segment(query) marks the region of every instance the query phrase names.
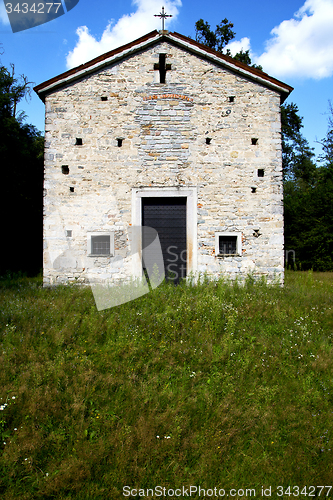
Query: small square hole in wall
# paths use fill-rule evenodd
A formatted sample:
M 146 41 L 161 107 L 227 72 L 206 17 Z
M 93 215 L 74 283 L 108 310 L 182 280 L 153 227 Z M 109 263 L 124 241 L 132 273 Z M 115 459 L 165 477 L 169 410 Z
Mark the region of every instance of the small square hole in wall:
M 206 139 L 206 144 L 209 145 L 211 144 L 211 141 L 212 139 L 208 137 Z
M 257 173 L 258 177 L 264 177 L 264 169 L 258 169 Z
M 257 188 L 255 187 L 251 187 L 251 193 L 256 193 Z
M 75 145 L 82 145 L 83 144 L 82 139 L 83 138 L 76 138 L 76 142 Z
M 108 101 L 108 97 L 106 96 L 102 96 L 101 99 L 101 101 L 106 102 L 104 101 Z
M 82 166 L 78 166 L 78 169 L 84 169 L 84 167 Z
M 254 145 L 258 145 L 258 138 L 252 138 L 251 140 L 251 144 Z
M 74 193 L 74 188 L 72 185 L 70 188 L 70 192 L 73 193 Z
M 72 237 L 72 230 L 66 230 L 66 237 Z
M 62 174 L 67 175 L 69 174 L 69 166 L 67 165 L 62 165 L 61 170 L 62 168 Z
M 230 103 L 234 103 L 235 101 L 235 96 L 230 96 L 229 95 L 228 100 Z
M 117 138 L 117 145 L 118 147 L 122 147 L 123 143 L 123 138 Z

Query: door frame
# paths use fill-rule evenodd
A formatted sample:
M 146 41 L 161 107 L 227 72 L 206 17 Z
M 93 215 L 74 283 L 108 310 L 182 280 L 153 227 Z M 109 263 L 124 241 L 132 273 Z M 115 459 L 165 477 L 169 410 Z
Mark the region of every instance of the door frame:
M 197 187 L 143 187 L 141 188 L 132 188 L 132 227 L 142 227 L 142 198 L 147 198 L 152 197 L 159 198 L 163 198 L 181 197 L 186 198 L 186 221 L 187 261 L 187 276 L 191 273 L 196 275 L 197 267 L 197 255 L 198 251 L 197 244 Z M 142 240 L 140 231 L 138 237 L 131 242 L 132 264 L 132 273 L 133 277 L 141 277 L 143 273 L 142 266 Z

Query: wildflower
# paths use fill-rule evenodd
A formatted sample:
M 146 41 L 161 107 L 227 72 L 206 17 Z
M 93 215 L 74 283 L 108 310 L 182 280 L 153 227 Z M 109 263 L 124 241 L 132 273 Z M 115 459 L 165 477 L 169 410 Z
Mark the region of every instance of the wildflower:
M 158 439 L 161 437 L 158 435 L 155 437 Z
M 13 395 L 12 399 L 16 399 L 15 395 L 14 397 Z

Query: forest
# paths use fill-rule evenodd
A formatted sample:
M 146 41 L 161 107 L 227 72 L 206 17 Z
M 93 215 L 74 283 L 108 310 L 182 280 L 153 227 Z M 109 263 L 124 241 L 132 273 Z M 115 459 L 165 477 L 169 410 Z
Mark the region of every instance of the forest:
M 9 68 L 2 65 L 0 60 L 0 151 L 3 190 L 1 200 L 4 254 L 0 267 L 0 273 L 13 272 L 23 272 L 32 277 L 42 271 L 43 169 L 44 136 L 32 125 L 27 123 L 27 118 L 23 113 L 18 111 L 18 105 L 24 99 L 29 99 L 31 91 L 31 84 L 26 76 L 16 76 L 14 64 Z M 284 193 L 285 243 L 286 267 L 300 270 L 333 271 L 333 104 L 328 102 L 328 127 L 326 137 L 321 139 L 322 154 L 317 158 L 302 133 L 303 121 L 296 103 L 291 102 L 281 105 L 281 117 L 282 157 Z M 195 25 L 196 41 L 227 55 L 231 55 L 226 46 L 235 36 L 232 23 L 225 19 L 213 31 L 208 23 L 201 19 Z M 248 51 L 241 51 L 233 57 L 239 61 L 263 71 L 262 67 L 253 65 Z

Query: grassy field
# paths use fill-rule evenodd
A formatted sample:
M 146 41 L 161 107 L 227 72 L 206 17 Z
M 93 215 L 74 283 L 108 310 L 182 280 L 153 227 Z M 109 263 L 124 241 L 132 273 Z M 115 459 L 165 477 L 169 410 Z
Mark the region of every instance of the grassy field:
M 236 499 L 250 497 L 265 498 L 261 490 L 271 488 L 271 498 L 333 497 L 333 445 L 333 273 L 287 272 L 285 288 L 254 284 L 250 278 L 245 286 L 208 282 L 195 286 L 162 285 L 151 293 L 132 302 L 100 312 L 96 310 L 91 290 L 72 287 L 42 288 L 40 279 L 1 279 L 0 288 L 0 500 L 89 500 L 172 497 L 188 498 L 204 498 L 203 491 L 195 493 L 195 487 L 205 489 L 206 497 L 220 498 L 231 496 Z M 152 491 L 157 486 L 166 487 L 164 496 Z

